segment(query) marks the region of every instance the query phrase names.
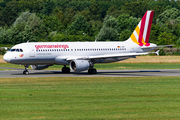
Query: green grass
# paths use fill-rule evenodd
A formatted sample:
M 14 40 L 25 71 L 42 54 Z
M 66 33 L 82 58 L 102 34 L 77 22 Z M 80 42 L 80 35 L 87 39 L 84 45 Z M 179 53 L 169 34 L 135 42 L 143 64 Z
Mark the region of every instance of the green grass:
M 100 69 L 107 70 L 111 69 L 113 70 L 117 70 L 132 69 L 180 69 L 180 63 L 109 63 L 107 64 L 95 64 L 95 68 Z
M 55 78 L 8 78 L 0 79 L 0 119 L 5 120 L 10 119 L 8 120 L 31 119 L 74 119 L 72 120 L 81 119 L 103 120 L 116 119 L 138 119 L 180 119 L 180 108 L 179 110 L 180 102 L 180 77 L 137 77 L 133 78 L 129 77 L 125 78 L 99 77 L 92 78 L 90 77 L 86 78 L 70 77 L 65 78 L 61 77 Z
M 0 67 L 4 67 L 15 68 L 20 68 L 24 69 L 24 68 L 23 64 L 22 66 L 16 64 L 4 63 L 0 63 Z

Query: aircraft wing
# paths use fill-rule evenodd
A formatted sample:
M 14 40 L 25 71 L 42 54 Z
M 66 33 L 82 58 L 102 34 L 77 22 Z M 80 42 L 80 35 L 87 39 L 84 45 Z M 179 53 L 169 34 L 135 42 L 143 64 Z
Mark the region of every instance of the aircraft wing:
M 126 53 L 112 54 L 97 55 L 91 56 L 75 56 L 69 57 L 65 60 L 69 61 L 77 59 L 89 60 L 92 59 L 98 59 L 111 58 L 124 57 L 137 56 L 142 55 L 146 55 L 149 53 L 147 52 L 143 53 Z

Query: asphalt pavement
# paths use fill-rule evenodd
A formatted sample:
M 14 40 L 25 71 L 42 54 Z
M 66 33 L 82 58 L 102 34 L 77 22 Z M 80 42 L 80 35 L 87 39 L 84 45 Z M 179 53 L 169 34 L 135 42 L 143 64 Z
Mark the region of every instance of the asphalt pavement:
M 23 73 L 23 69 L 18 69 L 8 68 L 12 70 L 0 70 L 0 78 L 11 78 L 28 77 L 137 77 L 154 76 L 180 76 L 180 69 L 164 69 L 142 70 L 97 70 L 97 74 L 88 74 L 87 71 L 78 73 L 74 72 L 71 72 L 67 74 L 62 73 L 61 71 L 51 70 L 29 70 L 29 74 L 28 75 L 24 75 Z M 7 68 L 3 68 L 3 69 L 7 69 Z M 1 66 L 0 68 L 2 68 Z

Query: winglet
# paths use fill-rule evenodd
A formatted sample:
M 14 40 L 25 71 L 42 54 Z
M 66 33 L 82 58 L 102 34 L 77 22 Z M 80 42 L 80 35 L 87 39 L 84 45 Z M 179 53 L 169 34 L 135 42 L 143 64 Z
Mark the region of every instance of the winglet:
M 144 46 L 142 45 L 149 46 L 150 46 L 149 39 L 151 28 L 153 18 L 154 12 L 155 11 L 147 11 L 144 15 L 143 17 L 134 31 L 128 40 L 130 40 L 139 45 L 140 46 Z

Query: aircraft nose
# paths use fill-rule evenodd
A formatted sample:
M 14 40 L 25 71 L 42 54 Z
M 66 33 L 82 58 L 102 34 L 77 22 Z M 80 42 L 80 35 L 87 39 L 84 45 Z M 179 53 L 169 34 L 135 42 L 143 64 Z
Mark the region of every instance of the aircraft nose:
M 9 63 L 11 60 L 11 56 L 10 56 L 6 53 L 3 57 L 4 61 L 5 61 Z

